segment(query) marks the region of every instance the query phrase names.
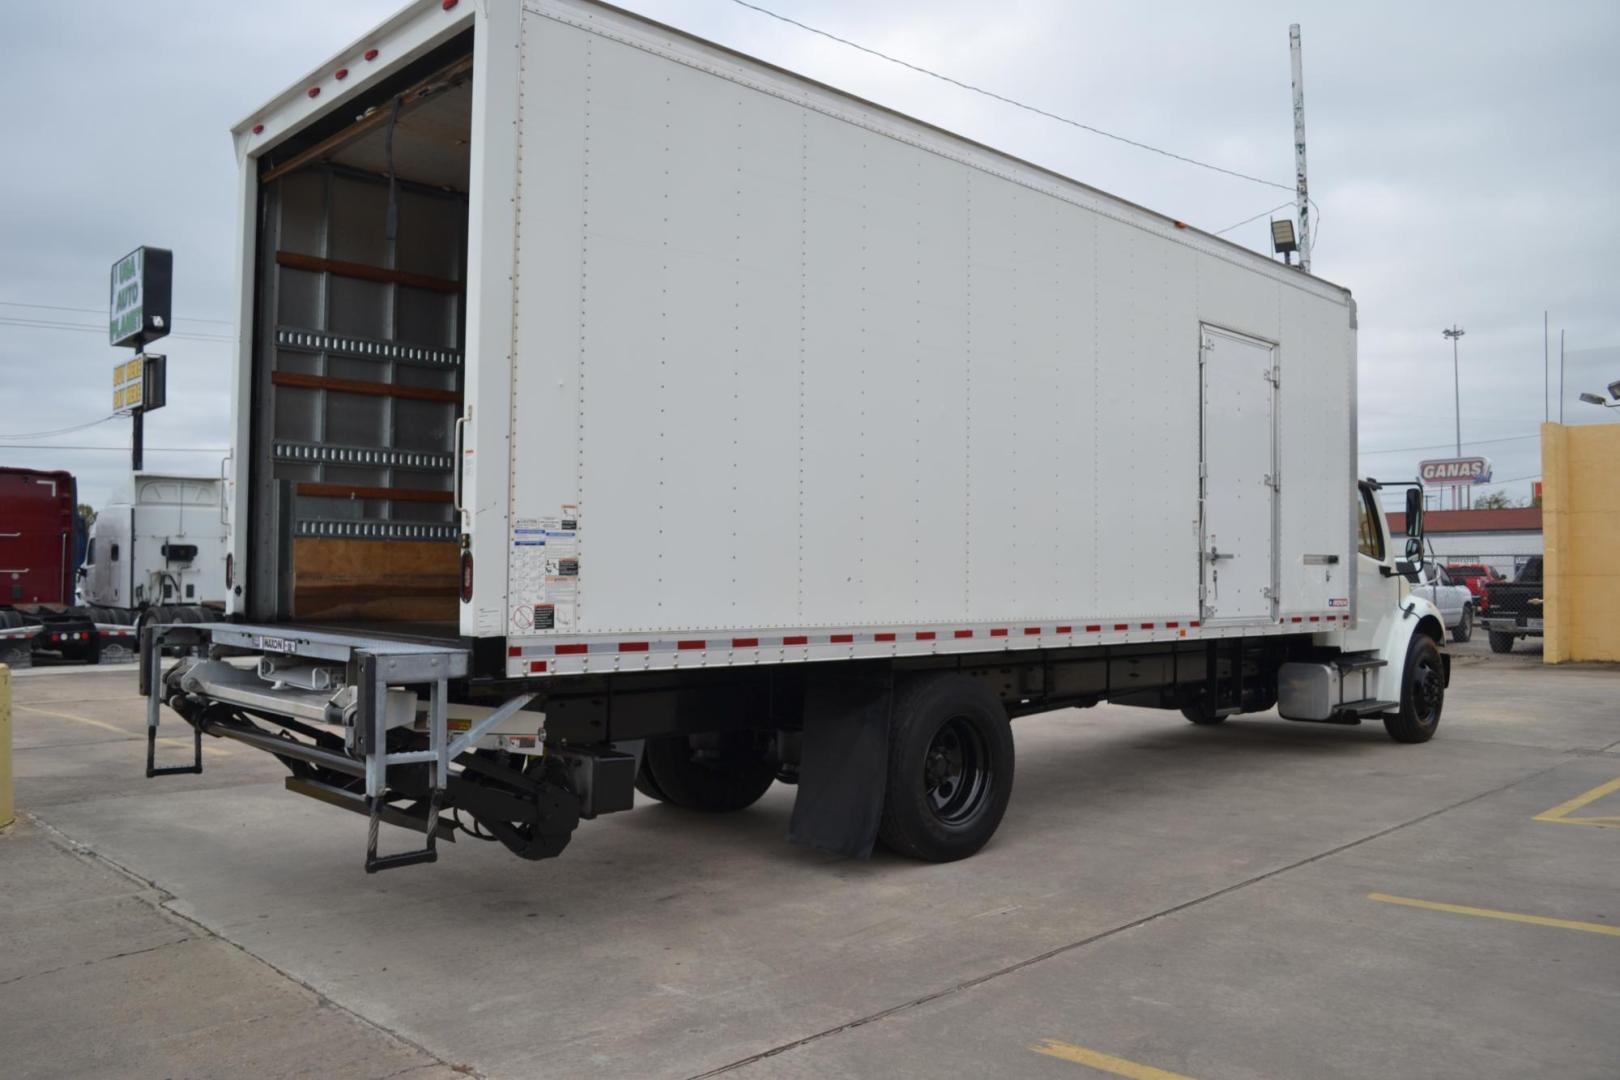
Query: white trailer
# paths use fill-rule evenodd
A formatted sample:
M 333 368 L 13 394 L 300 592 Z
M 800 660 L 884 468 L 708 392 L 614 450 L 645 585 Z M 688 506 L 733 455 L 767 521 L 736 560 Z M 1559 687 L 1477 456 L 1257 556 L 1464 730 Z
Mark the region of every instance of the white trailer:
M 961 858 L 990 838 L 1011 790 L 1010 716 L 1107 700 L 1180 709 L 1199 724 L 1278 704 L 1288 718 L 1348 723 L 1383 715 L 1395 738 L 1421 742 L 1434 732 L 1449 671 L 1435 612 L 1408 598 L 1371 486 L 1357 487 L 1355 305 L 1346 290 L 1067 178 L 755 60 L 590 0 L 450 4 L 420 0 L 318 68 L 234 129 L 242 177 L 229 624 L 156 630 L 152 641 L 197 652 L 165 673 L 152 646 L 143 673 L 154 732 L 165 700 L 198 730 L 263 746 L 289 763 L 291 787 L 371 816 L 367 868 L 431 859 L 452 805 L 528 858 L 557 853 L 580 817 L 629 807 L 629 787 L 683 805 L 737 810 L 778 779 L 799 783 L 794 838 L 859 855 L 875 840 L 928 859 Z M 425 831 L 426 848 L 393 859 L 375 854 L 379 821 Z M 220 661 L 229 652 L 260 655 L 257 676 Z

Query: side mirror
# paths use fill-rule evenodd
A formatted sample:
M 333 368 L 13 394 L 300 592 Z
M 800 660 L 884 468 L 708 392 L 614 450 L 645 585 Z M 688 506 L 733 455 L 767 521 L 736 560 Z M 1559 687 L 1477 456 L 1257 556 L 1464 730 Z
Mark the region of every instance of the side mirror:
M 1407 536 L 1416 538 L 1423 536 L 1423 523 L 1424 503 L 1423 492 L 1421 488 L 1414 487 L 1406 489 L 1405 518 L 1405 531 Z
M 1423 550 L 1423 543 L 1419 537 L 1413 536 L 1408 539 L 1405 551 L 1405 557 L 1396 561 L 1395 572 L 1407 578 L 1412 584 L 1419 584 L 1421 579 L 1421 572 L 1424 565 Z

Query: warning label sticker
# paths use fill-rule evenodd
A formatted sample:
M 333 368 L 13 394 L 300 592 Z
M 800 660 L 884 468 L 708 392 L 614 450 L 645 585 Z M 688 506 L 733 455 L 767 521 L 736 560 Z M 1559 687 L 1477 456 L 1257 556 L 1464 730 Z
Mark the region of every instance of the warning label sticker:
M 565 505 L 558 516 L 515 519 L 511 529 L 510 584 L 512 603 L 510 622 L 512 629 L 519 632 L 539 630 L 570 630 L 576 627 L 580 570 L 578 542 L 579 516 L 577 506 Z

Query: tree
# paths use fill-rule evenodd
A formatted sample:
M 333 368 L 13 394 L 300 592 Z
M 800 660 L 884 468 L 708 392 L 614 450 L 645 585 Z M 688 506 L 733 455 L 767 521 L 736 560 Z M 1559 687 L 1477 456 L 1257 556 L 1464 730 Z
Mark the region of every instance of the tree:
M 78 515 L 83 519 L 84 523 L 87 528 L 95 523 L 98 515 L 94 508 L 89 505 L 80 503 L 77 508 Z
M 1519 505 L 1507 493 L 1498 491 L 1487 495 L 1474 502 L 1474 509 L 1500 509 L 1513 508 Z

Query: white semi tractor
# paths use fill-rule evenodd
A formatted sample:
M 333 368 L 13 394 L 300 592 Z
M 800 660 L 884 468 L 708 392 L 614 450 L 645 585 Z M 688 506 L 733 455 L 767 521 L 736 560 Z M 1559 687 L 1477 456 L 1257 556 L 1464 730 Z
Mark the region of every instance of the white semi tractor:
M 192 762 L 148 772 L 201 769 L 201 735 L 236 738 L 284 761 L 291 789 L 368 815 L 367 870 L 435 859 L 438 842 L 466 831 L 532 859 L 558 854 L 581 819 L 631 808 L 633 791 L 683 807 L 735 812 L 779 781 L 797 784 L 792 839 L 859 856 L 876 842 L 921 859 L 950 860 L 978 851 L 1000 824 L 1014 780 L 1012 717 L 1106 701 L 1175 710 L 1197 725 L 1276 707 L 1284 719 L 1349 724 L 1379 717 L 1397 742 L 1424 742 L 1437 730 L 1450 670 L 1440 618 L 1405 583 L 1422 556 L 1416 536 L 1397 553 L 1371 482 L 1356 480 L 1356 308 L 1347 290 L 1065 177 L 753 59 L 591 0 L 418 1 L 317 68 L 237 126 L 240 281 L 227 620 L 146 630 L 142 676 L 151 733 L 171 709 L 196 729 Z M 426 835 L 408 851 L 378 854 L 382 823 Z
M 118 621 L 133 622 L 136 614 L 151 606 L 167 607 L 217 605 L 222 611 L 226 594 L 225 571 L 229 539 L 221 478 L 139 472 L 133 475 L 131 493 L 104 506 L 91 526 L 85 561 L 79 570 L 81 602 L 93 609 L 109 609 Z

